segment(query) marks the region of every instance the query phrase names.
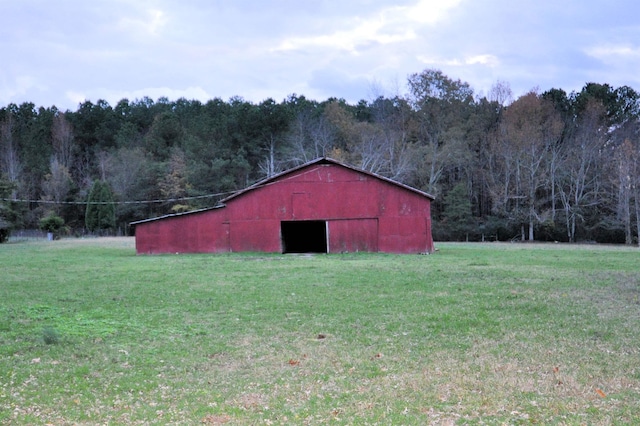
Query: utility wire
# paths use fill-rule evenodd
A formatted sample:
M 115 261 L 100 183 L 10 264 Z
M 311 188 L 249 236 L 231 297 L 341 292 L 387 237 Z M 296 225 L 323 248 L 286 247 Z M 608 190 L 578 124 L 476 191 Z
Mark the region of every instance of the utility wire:
M 41 200 L 20 199 L 4 198 L 0 198 L 0 201 L 10 202 L 31 203 L 51 204 L 70 205 L 118 205 L 166 203 L 172 202 L 193 200 L 198 199 L 218 197 L 235 193 L 236 191 L 228 191 L 230 192 L 225 192 L 198 196 L 184 197 L 165 199 L 145 200 L 129 201 L 114 201 L 110 202 L 104 201 L 63 201 Z
M 10 202 L 31 203 L 66 205 L 120 205 L 166 203 L 180 201 L 184 201 L 207 198 L 219 197 L 259 188 L 266 187 L 278 183 L 270 180 L 283 173 L 276 174 L 270 178 L 265 179 L 265 182 L 260 181 L 242 190 L 238 190 L 198 196 L 173 198 L 167 199 L 144 200 L 132 201 L 124 201 L 102 202 L 97 201 L 93 202 L 83 201 L 63 201 L 41 200 L 22 199 L 4 198 L 0 198 L 0 201 Z M 294 174 L 293 176 L 279 180 L 279 182 L 297 178 L 299 174 Z M 302 174 L 314 173 L 317 170 L 313 169 Z
M 71 205 L 116 205 L 164 203 L 180 201 L 184 201 L 207 198 L 219 197 L 232 194 L 241 193 L 251 190 L 270 186 L 277 183 L 298 178 L 301 174 L 297 173 L 289 177 L 282 178 L 276 181 L 272 180 L 275 178 L 287 172 L 283 172 L 270 177 L 249 186 L 245 189 L 198 196 L 151 200 L 129 201 L 98 202 L 78 201 L 62 201 L 40 200 L 19 199 L 5 198 L 0 198 L 0 201 L 30 203 L 52 204 Z M 304 171 L 302 175 L 316 172 L 316 168 L 308 171 Z

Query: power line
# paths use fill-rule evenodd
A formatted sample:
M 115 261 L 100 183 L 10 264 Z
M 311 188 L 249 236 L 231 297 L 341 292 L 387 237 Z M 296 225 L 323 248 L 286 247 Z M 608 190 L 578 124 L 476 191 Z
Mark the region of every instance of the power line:
M 125 201 L 114 201 L 110 202 L 106 201 L 97 201 L 93 202 L 85 201 L 63 201 L 41 200 L 22 199 L 0 198 L 1 201 L 9 202 L 32 203 L 67 205 L 120 205 L 143 204 L 154 204 L 167 203 L 181 201 L 186 201 L 199 199 L 219 197 L 235 193 L 236 191 L 228 191 L 219 193 L 197 196 L 162 199 L 147 200 Z
M 167 199 L 144 200 L 128 201 L 114 201 L 110 202 L 102 201 L 96 201 L 92 202 L 84 201 L 62 201 L 26 199 L 0 198 L 0 201 L 23 203 L 35 203 L 55 205 L 124 205 L 147 204 L 157 204 L 208 198 L 219 197 L 239 193 L 243 193 L 250 190 L 267 187 L 276 183 L 271 180 L 275 177 L 273 176 L 256 183 L 244 189 L 197 196 L 173 198 Z M 297 174 L 280 180 L 287 180 L 296 178 Z M 314 172 L 313 170 L 302 174 Z M 279 176 L 279 173 L 274 176 Z

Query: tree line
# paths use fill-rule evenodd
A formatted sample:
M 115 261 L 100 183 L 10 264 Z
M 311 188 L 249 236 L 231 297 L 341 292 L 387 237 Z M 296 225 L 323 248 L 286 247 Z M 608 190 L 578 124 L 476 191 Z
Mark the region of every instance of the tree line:
M 75 111 L 38 107 L 31 103 L 10 104 L 0 109 L 0 222 L 15 228 L 36 228 L 44 218 L 61 217 L 69 233 L 130 234 L 130 221 L 212 206 L 228 194 L 291 167 L 325 155 L 435 195 L 432 212 L 434 237 L 439 240 L 522 240 L 589 241 L 636 244 L 640 230 L 640 96 L 632 88 L 587 82 L 580 92 L 566 92 L 561 89 L 533 90 L 514 100 L 509 84 L 498 81 L 485 96 L 476 94 L 469 84 L 452 78 L 433 68 L 408 76 L 408 94 L 382 97 L 353 104 L 334 98 L 319 102 L 294 94 L 279 102 L 269 99 L 256 104 L 237 97 L 226 101 L 216 98 L 205 102 L 183 99 L 123 99 L 113 106 L 103 100 L 82 102 Z

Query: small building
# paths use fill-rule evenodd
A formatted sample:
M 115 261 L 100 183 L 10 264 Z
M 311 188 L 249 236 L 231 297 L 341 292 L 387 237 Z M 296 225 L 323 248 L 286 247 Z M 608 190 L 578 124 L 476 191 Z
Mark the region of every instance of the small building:
M 135 228 L 136 250 L 138 254 L 177 253 L 219 253 L 224 252 L 329 253 L 353 252 L 430 253 L 434 248 L 431 231 L 430 207 L 433 196 L 389 179 L 345 164 L 329 158 L 320 158 L 263 180 L 222 200 L 217 207 L 133 222 Z

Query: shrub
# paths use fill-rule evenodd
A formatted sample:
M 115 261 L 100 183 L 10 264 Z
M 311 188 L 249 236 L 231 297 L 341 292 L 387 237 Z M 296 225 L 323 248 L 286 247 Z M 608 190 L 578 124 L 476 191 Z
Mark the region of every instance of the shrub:
M 56 329 L 55 329 L 51 327 L 45 327 L 42 331 L 42 336 L 44 341 L 46 345 L 51 345 L 59 343 L 60 337 Z
M 1 218 L 0 219 L 0 243 L 3 243 L 7 241 L 9 237 L 10 231 L 10 225 L 5 221 Z
M 47 232 L 54 233 L 58 232 L 64 225 L 64 220 L 59 216 L 54 213 L 50 213 L 41 219 L 39 223 L 41 229 Z

